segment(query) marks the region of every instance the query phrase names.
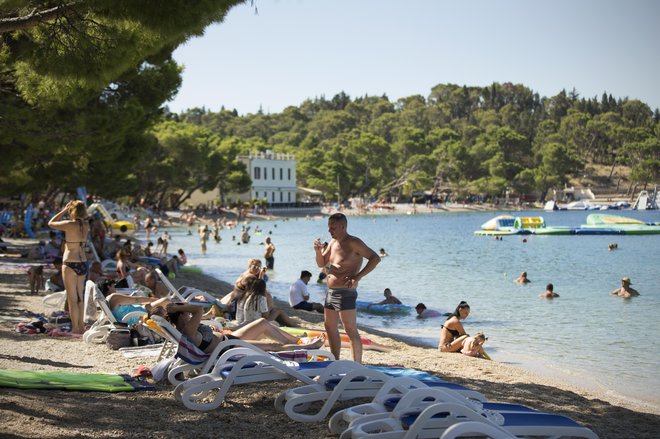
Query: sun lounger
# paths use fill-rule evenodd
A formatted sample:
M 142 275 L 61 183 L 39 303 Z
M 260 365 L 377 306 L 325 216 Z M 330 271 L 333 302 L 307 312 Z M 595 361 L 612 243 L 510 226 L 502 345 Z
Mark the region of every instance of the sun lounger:
M 388 368 L 363 366 L 355 364 L 360 367 L 355 367 L 344 376 L 320 377 L 317 383 L 300 387 L 282 392 L 276 400 L 275 405 L 276 409 L 283 411 L 292 419 L 302 422 L 315 422 L 324 419 L 337 401 L 343 401 L 358 398 L 373 398 L 386 382 L 394 378 L 388 373 Z M 485 401 L 485 396 L 480 393 L 466 388 L 457 384 L 447 382 L 431 375 L 415 371 L 426 377 L 425 384 L 429 386 L 437 386 L 461 393 L 466 398 L 470 398 L 479 401 Z M 322 407 L 316 412 L 310 412 L 311 403 L 318 403 L 322 403 Z M 402 368 L 392 368 L 391 373 L 397 377 L 401 374 Z
M 382 438 L 449 437 L 456 437 L 456 433 L 463 430 L 477 436 L 487 435 L 497 439 L 521 436 L 560 437 L 572 437 L 590 439 L 598 439 L 597 434 L 569 418 L 558 415 L 535 412 L 503 412 L 479 413 L 462 404 L 441 402 L 428 404 L 424 401 L 432 395 L 431 389 L 416 389 L 403 396 L 393 411 L 387 416 L 369 420 L 368 416 L 354 421 L 349 428 L 341 434 L 340 439 L 372 438 Z M 468 426 L 454 427 L 467 422 L 471 422 Z M 445 435 L 449 429 L 449 434 Z
M 197 380 L 185 386 L 192 386 L 201 382 L 200 376 L 211 375 L 225 367 L 227 363 L 234 364 L 234 359 L 243 359 L 238 357 L 247 355 L 254 356 L 272 357 L 273 355 L 249 343 L 239 339 L 226 340 L 220 343 L 211 354 L 202 353 L 199 358 L 195 357 L 196 361 L 192 361 L 187 351 L 185 356 L 181 354 L 180 344 L 183 336 L 176 328 L 160 316 L 153 316 L 146 323 L 147 327 L 166 339 L 156 362 L 176 354 L 179 358 L 169 365 L 167 375 L 168 381 L 177 387 L 182 383 L 191 381 L 185 379 L 186 375 L 195 374 Z M 330 351 L 318 350 L 305 350 L 305 362 L 309 359 L 325 358 L 334 359 Z M 296 357 L 292 352 L 277 353 L 284 356 Z M 257 368 L 243 375 L 256 375 Z M 213 324 L 213 321 L 208 321 L 207 324 Z M 313 366 L 304 366 L 310 369 Z M 183 387 L 178 390 L 183 391 Z
M 163 318 L 153 314 L 150 319 L 145 322 L 147 328 L 164 338 L 163 346 L 157 360 L 157 362 L 169 357 L 175 356 L 179 350 L 179 346 L 182 339 L 182 334 L 173 325 Z M 170 383 L 175 386 L 181 383 L 186 374 L 193 372 L 198 373 L 207 373 L 217 359 L 220 352 L 219 346 L 212 353 L 204 356 L 204 358 L 194 362 L 190 362 L 190 358 L 179 358 L 169 366 L 167 376 Z M 207 324 L 213 324 L 214 322 L 208 320 Z
M 169 291 L 168 298 L 173 301 L 193 303 L 205 306 L 210 306 L 217 302 L 217 298 L 206 292 L 190 287 L 184 286 L 177 290 L 164 273 L 158 268 L 154 269 L 160 279 Z M 198 296 L 201 296 L 205 299 L 202 302 L 194 299 Z
M 357 419 L 367 418 L 372 420 L 381 417 L 387 417 L 396 406 L 403 396 L 417 389 L 429 389 L 429 393 L 423 397 L 424 403 L 428 405 L 440 402 L 452 402 L 464 405 L 479 413 L 494 411 L 504 412 L 508 411 L 517 412 L 532 412 L 536 410 L 520 405 L 512 404 L 483 402 L 479 400 L 466 397 L 464 393 L 457 392 L 449 387 L 430 386 L 416 379 L 407 377 L 398 377 L 388 380 L 375 396 L 372 402 L 351 407 L 341 410 L 333 414 L 328 424 L 330 431 L 334 434 L 339 434 L 348 428 Z
M 224 400 L 226 395 L 233 385 L 287 379 L 294 379 L 307 384 L 315 383 L 314 377 L 324 373 L 329 369 L 335 369 L 347 366 L 350 361 L 329 361 L 298 363 L 282 360 L 271 355 L 249 355 L 240 359 L 234 364 L 228 364 L 212 373 L 198 376 L 179 385 L 175 390 L 175 397 L 188 408 L 195 410 L 212 410 L 219 407 Z M 211 400 L 207 399 L 211 392 L 216 392 Z

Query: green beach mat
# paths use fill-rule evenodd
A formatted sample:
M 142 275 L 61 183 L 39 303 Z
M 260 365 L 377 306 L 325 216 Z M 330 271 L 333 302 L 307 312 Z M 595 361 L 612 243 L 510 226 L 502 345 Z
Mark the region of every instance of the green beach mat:
M 100 373 L 83 373 L 56 371 L 4 370 L 0 370 L 0 387 L 10 387 L 24 389 L 56 389 L 90 391 L 115 392 L 142 390 L 153 390 L 154 386 L 142 380 L 125 375 Z

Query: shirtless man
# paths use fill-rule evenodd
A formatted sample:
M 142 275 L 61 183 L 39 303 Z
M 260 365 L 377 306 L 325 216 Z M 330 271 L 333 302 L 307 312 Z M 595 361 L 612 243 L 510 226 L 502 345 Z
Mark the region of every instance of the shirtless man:
M 639 296 L 639 292 L 634 289 L 630 287 L 631 283 L 631 279 L 629 277 L 625 277 L 621 279 L 621 287 L 611 292 L 610 295 L 623 297 L 628 298 Z
M 331 242 L 324 251 L 320 238 L 314 241 L 315 258 L 318 267 L 329 267 L 327 279 L 328 290 L 325 301 L 325 310 L 324 314 L 325 326 L 331 351 L 336 359 L 340 358 L 341 342 L 338 326 L 339 317 L 350 340 L 354 362 L 362 363 L 362 346 L 357 327 L 356 303 L 358 282 L 375 268 L 380 261 L 380 257 L 360 239 L 347 233 L 347 218 L 342 213 L 335 213 L 328 219 L 328 230 L 332 238 Z M 367 264 L 362 268 L 363 259 L 368 259 Z
M 265 242 L 264 258 L 266 261 L 266 268 L 270 270 L 274 269 L 274 259 L 273 255 L 275 250 L 275 246 L 272 242 L 270 237 L 266 237 Z

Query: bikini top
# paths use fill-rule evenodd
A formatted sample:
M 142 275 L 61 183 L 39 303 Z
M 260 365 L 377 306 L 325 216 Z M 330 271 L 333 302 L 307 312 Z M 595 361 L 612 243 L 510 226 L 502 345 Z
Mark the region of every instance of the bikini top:
M 450 334 L 455 338 L 459 337 L 460 336 L 460 332 L 457 330 L 452 329 L 444 326 L 445 325 L 441 325 L 441 328 L 443 328 L 449 331 Z

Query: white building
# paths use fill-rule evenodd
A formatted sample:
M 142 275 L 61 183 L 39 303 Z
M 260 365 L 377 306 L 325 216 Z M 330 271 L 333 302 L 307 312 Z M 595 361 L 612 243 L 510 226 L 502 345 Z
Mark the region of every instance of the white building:
M 282 153 L 274 153 L 271 149 L 264 152 L 251 152 L 248 156 L 242 155 L 237 158 L 246 164 L 247 172 L 253 182 L 249 192 L 239 195 L 240 201 L 261 200 L 266 200 L 269 206 L 273 207 L 291 205 L 296 203 L 296 194 L 297 190 L 296 179 L 296 163 L 294 154 Z

